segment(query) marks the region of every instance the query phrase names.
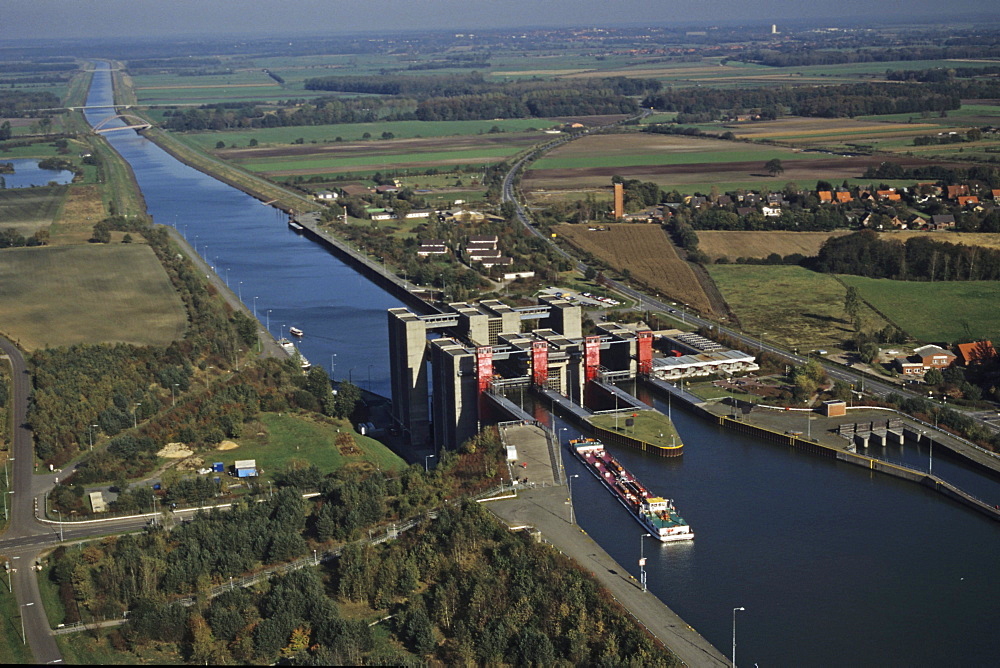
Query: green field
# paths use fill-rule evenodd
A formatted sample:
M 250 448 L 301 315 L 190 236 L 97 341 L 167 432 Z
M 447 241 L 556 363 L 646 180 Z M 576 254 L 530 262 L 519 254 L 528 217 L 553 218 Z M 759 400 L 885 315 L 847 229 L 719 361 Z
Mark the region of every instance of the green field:
M 1000 282 L 978 281 L 919 282 L 882 279 L 871 279 L 855 276 L 839 276 L 845 284 L 856 287 L 864 300 L 883 313 L 903 330 L 920 341 L 950 343 L 989 339 L 996 340 L 1000 334 Z
M 260 146 L 291 144 L 301 138 L 306 143 L 334 143 L 338 136 L 345 142 L 362 140 L 366 132 L 376 139 L 384 132 L 391 132 L 396 139 L 422 138 L 485 134 L 495 126 L 508 133 L 522 132 L 531 129 L 546 129 L 556 126 L 557 122 L 544 119 L 511 119 L 493 121 L 444 121 L 436 122 L 414 121 L 394 121 L 388 122 L 285 127 L 264 129 L 183 133 L 184 140 L 204 150 L 214 149 L 218 141 L 223 141 L 229 146 L 247 147 L 251 139 L 256 139 Z
M 4 313 L 0 326 L 5 334 L 30 351 L 40 347 L 102 342 L 124 342 L 139 345 L 165 345 L 182 337 L 186 327 L 187 314 L 180 299 L 152 250 L 146 244 L 117 244 L 6 249 L 0 252 L 0 312 Z
M 787 149 L 770 146 L 747 145 L 738 150 L 721 150 L 642 153 L 638 152 L 632 155 L 578 155 L 543 158 L 532 164 L 532 170 L 555 169 L 571 169 L 691 164 L 706 164 L 738 162 L 761 161 L 761 172 L 765 161 L 775 157 L 784 161 L 806 161 L 827 158 L 823 155 L 812 153 L 793 153 Z
M 331 174 L 347 168 L 385 169 L 389 166 L 395 168 L 416 163 L 428 162 L 466 165 L 501 161 L 522 150 L 518 145 L 504 148 L 484 148 L 459 151 L 450 151 L 419 153 L 405 153 L 388 156 L 355 156 L 342 158 L 328 157 L 311 157 L 298 160 L 283 159 L 254 161 L 241 163 L 246 169 L 255 172 L 282 172 L 300 170 L 321 173 L 328 169 Z
M 821 347 L 836 347 L 854 331 L 843 308 L 846 289 L 833 275 L 817 273 L 798 266 L 738 265 L 714 265 L 706 267 L 728 303 L 738 318 L 744 332 L 756 337 L 763 334 L 765 340 L 803 351 Z M 866 329 L 882 329 L 887 323 L 874 312 L 867 310 L 861 315 Z
M 48 186 L 35 188 L 0 189 L 0 228 L 13 227 L 26 236 L 43 226 L 51 223 L 55 216 L 68 191 L 69 186 Z
M 231 465 L 236 459 L 256 459 L 259 468 L 264 470 L 266 476 L 284 468 L 291 462 L 297 460 L 315 465 L 325 474 L 348 465 L 361 466 L 372 469 L 378 468 L 385 471 L 405 469 L 406 463 L 377 440 L 355 433 L 349 422 L 331 420 L 321 422 L 287 413 L 278 414 L 264 413 L 261 417 L 267 431 L 266 436 L 254 436 L 240 439 L 240 448 L 212 454 L 219 460 Z M 341 454 L 335 442 L 339 431 L 352 433 L 360 454 L 347 456 Z
M 6 572 L 4 574 L 3 581 L 0 585 L 0 621 L 2 627 L 0 634 L 0 661 L 7 665 L 33 663 L 30 648 L 22 643 L 20 612 L 14 596 L 8 589 Z

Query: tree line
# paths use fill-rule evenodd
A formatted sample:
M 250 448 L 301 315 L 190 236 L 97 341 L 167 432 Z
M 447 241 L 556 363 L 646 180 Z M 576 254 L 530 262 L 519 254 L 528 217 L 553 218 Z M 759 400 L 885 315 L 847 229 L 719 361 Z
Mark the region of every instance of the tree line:
M 822 117 L 848 117 L 899 113 L 940 112 L 961 108 L 962 97 L 972 97 L 956 84 L 943 84 L 935 88 L 896 83 L 863 83 L 832 86 L 738 89 L 675 88 L 649 95 L 642 100 L 642 106 L 688 114 L 707 114 L 714 120 L 722 118 L 724 112 L 734 110 L 759 109 L 770 117 L 781 116 L 785 110 L 791 115 Z
M 900 280 L 951 281 L 974 280 L 1000 280 L 1000 251 L 977 246 L 968 246 L 933 240 L 923 236 L 913 237 L 904 242 L 891 239 L 881 239 L 875 230 L 864 230 L 853 234 L 830 238 L 825 241 L 812 267 L 824 273 L 851 274 L 874 278 L 887 278 Z

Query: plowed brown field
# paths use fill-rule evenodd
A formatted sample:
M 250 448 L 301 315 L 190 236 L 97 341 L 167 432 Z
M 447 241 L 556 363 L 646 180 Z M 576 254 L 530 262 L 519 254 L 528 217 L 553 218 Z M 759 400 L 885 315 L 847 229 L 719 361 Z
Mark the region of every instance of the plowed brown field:
M 591 254 L 618 269 L 627 269 L 634 278 L 650 288 L 673 299 L 687 303 L 701 313 L 713 313 L 711 302 L 688 263 L 679 257 L 676 249 L 664 231 L 658 225 L 630 224 L 617 224 L 605 225 L 607 231 L 590 231 L 587 225 L 562 224 L 555 227 L 555 232 L 580 249 Z

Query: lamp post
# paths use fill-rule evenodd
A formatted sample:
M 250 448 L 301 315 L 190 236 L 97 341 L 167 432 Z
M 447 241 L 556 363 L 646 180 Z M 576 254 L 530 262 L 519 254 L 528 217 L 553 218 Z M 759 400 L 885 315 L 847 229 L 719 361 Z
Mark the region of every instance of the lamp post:
M 93 424 L 92 424 L 88 426 L 90 450 L 92 451 L 93 449 L 93 429 L 99 425 Z
M 567 477 L 568 482 L 569 494 L 569 499 L 568 504 L 569 506 L 570 524 L 575 524 L 574 508 L 573 504 L 572 485 L 572 478 L 578 478 L 580 474 L 574 474 Z
M 229 271 L 229 267 L 226 267 L 225 270 L 225 278 L 227 289 L 229 286 L 228 275 Z
M 26 638 L 24 620 L 24 613 L 23 608 L 25 608 L 34 605 L 33 601 L 20 606 L 21 610 L 21 625 L 22 637 L 22 641 L 26 646 Z
M 242 286 L 243 282 L 239 280 L 238 289 L 238 295 L 241 302 L 243 301 L 242 298 Z
M 737 607 L 733 609 L 733 622 L 732 645 L 732 664 L 733 668 L 736 668 L 736 611 L 745 611 L 745 607 Z
M 259 296 L 254 296 L 253 301 L 253 314 L 255 319 L 257 319 L 257 312 L 256 305 L 258 297 Z
M 270 324 L 269 326 L 270 315 L 272 311 L 272 309 L 268 309 L 266 312 L 266 328 L 270 335 Z
M 59 523 L 60 541 L 61 543 L 64 539 L 63 526 L 61 516 L 61 510 L 57 509 L 57 513 L 59 518 Z
M 141 402 L 136 402 L 135 407 L 133 411 L 133 415 L 134 429 L 137 428 L 137 410 L 138 408 L 141 404 Z
M 430 471 L 429 470 L 428 461 L 430 458 L 435 458 L 436 456 L 435 454 L 425 455 L 425 473 Z
M 644 555 L 644 538 L 653 536 L 649 533 L 644 533 L 640 535 L 640 557 L 639 561 L 640 571 L 640 579 L 643 593 L 647 592 L 647 578 L 645 568 L 644 569 L 646 561 Z
M 335 381 L 335 358 L 337 357 L 337 353 L 333 353 L 332 355 L 331 353 L 331 381 Z
M 172 399 L 172 407 L 176 405 L 175 387 L 176 388 L 180 387 L 178 383 L 174 383 L 171 387 Z

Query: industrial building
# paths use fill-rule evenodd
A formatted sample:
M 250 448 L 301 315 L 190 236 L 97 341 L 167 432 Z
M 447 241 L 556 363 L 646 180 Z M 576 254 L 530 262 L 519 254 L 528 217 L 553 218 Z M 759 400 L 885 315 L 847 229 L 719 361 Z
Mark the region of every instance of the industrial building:
M 542 296 L 536 306 L 512 307 L 497 300 L 451 303 L 441 313 L 419 315 L 406 308 L 389 309 L 388 320 L 393 424 L 414 447 L 453 448 L 476 434 L 483 423 L 519 417 L 513 404 L 502 397 L 505 389 L 534 388 L 555 393 L 578 405 L 585 405 L 593 386 L 656 373 L 671 378 L 705 373 L 707 369 L 723 371 L 756 369 L 752 355 L 723 350 L 653 360 L 653 331 L 614 323 L 600 323 L 595 335 L 583 336 L 581 306 L 559 297 Z M 672 339 L 668 346 L 692 345 L 702 342 L 691 338 L 687 345 Z

